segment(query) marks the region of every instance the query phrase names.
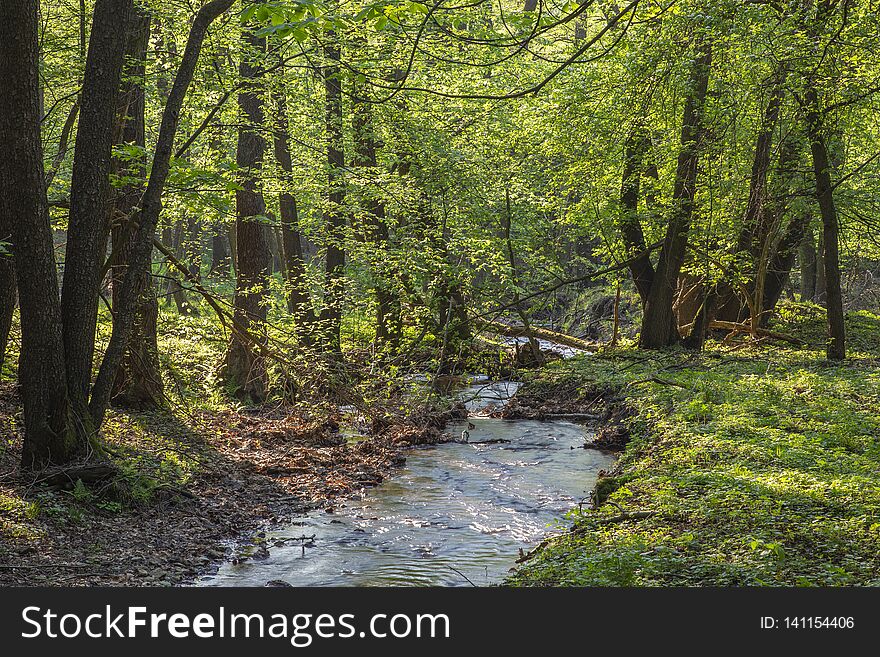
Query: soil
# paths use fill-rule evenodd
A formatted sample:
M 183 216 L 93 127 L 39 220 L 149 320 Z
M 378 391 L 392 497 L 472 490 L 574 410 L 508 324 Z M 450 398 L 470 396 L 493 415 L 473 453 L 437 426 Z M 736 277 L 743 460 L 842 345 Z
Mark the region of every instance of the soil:
M 531 419 L 536 420 L 567 419 L 588 423 L 597 428 L 594 440 L 584 444 L 584 448 L 616 452 L 622 452 L 631 438 L 627 423 L 633 412 L 627 405 L 618 388 L 611 386 L 584 385 L 580 382 L 572 380 L 552 381 L 540 380 L 522 386 L 507 405 L 491 415 L 507 419 Z
M 269 527 L 284 523 L 308 510 L 322 507 L 330 510 L 347 496 L 381 482 L 393 467 L 405 462 L 401 448 L 416 441 L 398 431 L 353 443 L 340 436 L 335 420 L 306 418 L 289 408 L 264 409 L 256 412 L 195 413 L 185 423 L 167 413 L 119 415 L 141 430 L 114 431 L 113 459 L 124 467 L 157 459 L 143 430 L 144 425 L 156 434 L 173 438 L 174 450 L 189 463 L 197 464 L 184 484 L 160 483 L 146 502 L 128 501 L 107 506 L 107 499 L 121 499 L 117 485 L 90 484 L 86 499 L 82 500 L 82 483 L 76 491 L 37 483 L 47 473 L 24 473 L 18 470 L 21 443 L 15 419 L 20 410 L 12 385 L 0 387 L 0 445 L 6 445 L 0 460 L 0 498 L 37 502 L 40 512 L 25 515 L 0 505 L 0 586 L 31 585 L 179 585 L 215 569 L 218 562 L 236 557 L 237 549 Z M 171 463 L 165 454 L 158 461 Z

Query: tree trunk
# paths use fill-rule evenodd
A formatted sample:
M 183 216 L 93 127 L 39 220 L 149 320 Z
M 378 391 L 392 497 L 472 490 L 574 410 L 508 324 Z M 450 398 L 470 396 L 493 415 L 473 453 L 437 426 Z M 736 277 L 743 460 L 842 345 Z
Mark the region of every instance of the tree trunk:
M 210 274 L 223 278 L 227 278 L 230 274 L 230 257 L 229 244 L 225 225 L 221 223 L 214 224 L 213 233 L 211 239 L 211 263 Z
M 818 304 L 825 306 L 826 302 L 826 283 L 825 270 L 824 247 L 824 234 L 823 230 L 819 230 L 818 237 L 818 246 L 816 254 L 816 277 L 814 301 Z
M 10 253 L 0 253 L 0 376 L 3 368 L 14 311 L 17 301 L 17 289 L 16 285 L 14 261 Z M 0 240 L 11 244 L 11 234 L 0 236 Z M 11 226 L 11 221 L 0 219 L 0 226 Z
M 679 339 L 673 303 L 678 277 L 686 255 L 687 241 L 696 192 L 698 158 L 705 132 L 702 119 L 711 65 L 711 47 L 704 42 L 698 44 L 690 79 L 690 86 L 685 102 L 681 134 L 681 141 L 672 199 L 673 204 L 667 229 L 651 288 L 645 304 L 639 344 L 644 348 L 662 348 L 676 343 Z
M 784 69 L 780 68 L 775 74 L 770 98 L 765 109 L 760 131 L 756 140 L 747 205 L 737 244 L 737 251 L 749 253 L 753 260 L 757 260 L 768 234 L 770 223 L 767 216 L 768 202 L 767 181 L 771 158 L 772 137 L 778 121 L 785 89 L 784 84 L 786 77 Z
M 270 258 L 270 274 L 280 273 L 284 274 L 284 268 L 280 241 L 273 225 L 264 224 L 265 238 L 269 252 Z
M 110 195 L 109 178 L 116 112 L 126 41 L 126 33 L 133 0 L 96 0 L 81 95 L 82 100 L 74 154 L 71 184 L 69 222 L 61 300 L 66 371 L 71 401 L 89 430 L 91 421 L 86 412 L 93 362 L 99 294 L 109 232 L 108 217 Z
M 627 138 L 624 149 L 624 161 L 620 195 L 621 213 L 619 223 L 622 237 L 627 251 L 626 255 L 627 259 L 633 259 L 629 266 L 633 281 L 644 307 L 654 279 L 654 269 L 646 249 L 646 244 L 638 212 L 638 206 L 640 195 L 640 181 L 643 169 L 644 156 L 650 147 L 650 138 L 637 127 Z
M 828 328 L 827 358 L 833 360 L 845 359 L 846 343 L 843 304 L 839 263 L 839 226 L 831 176 L 831 164 L 825 140 L 824 130 L 817 92 L 812 80 L 808 80 L 805 95 L 806 110 L 805 121 L 811 147 L 816 188 L 816 195 L 822 219 L 823 261 Z
M 322 339 L 326 350 L 333 353 L 340 353 L 342 307 L 344 299 L 345 237 L 345 188 L 342 173 L 344 168 L 343 135 L 343 114 L 340 71 L 340 50 L 335 33 L 329 31 L 326 36 L 328 44 L 324 48 L 326 62 L 322 70 L 326 96 L 325 112 L 328 172 L 328 204 L 324 214 L 327 244 L 325 270 L 326 281 L 325 286 L 324 305 L 321 313 Z
M 163 387 L 158 357 L 157 332 L 158 304 L 150 272 L 143 272 L 139 279 L 138 293 L 140 298 L 129 346 L 117 372 L 111 395 L 114 403 L 134 408 L 149 408 L 161 405 L 163 398 Z M 151 18 L 143 9 L 137 8 L 130 23 L 126 53 L 126 79 L 120 96 L 118 122 L 121 127 L 121 142 L 145 148 L 145 102 L 144 79 Z M 113 260 L 111 268 L 113 308 L 119 307 L 122 281 L 127 267 L 135 231 L 132 222 L 145 185 L 146 173 L 146 160 L 140 158 L 128 168 L 125 162 L 115 161 L 113 165 L 115 173 L 143 181 L 125 186 L 116 195 L 111 222 L 111 233 Z
M 394 275 L 394 268 L 386 263 L 389 244 L 389 229 L 387 224 L 385 207 L 380 198 L 371 190 L 364 190 L 367 197 L 364 201 L 365 223 L 364 229 L 366 240 L 372 245 L 371 264 L 374 292 L 376 299 L 376 322 L 375 343 L 378 350 L 387 349 L 394 353 L 398 349 L 401 330 L 399 300 L 389 287 L 387 282 L 388 278 Z M 358 102 L 353 111 L 354 154 L 353 165 L 366 169 L 367 179 L 370 173 L 375 174 L 377 167 L 376 145 L 373 122 L 371 102 Z M 356 95 L 363 96 L 369 93 L 366 86 L 362 86 Z
M 802 302 L 815 300 L 816 294 L 817 262 L 816 243 L 812 228 L 812 217 L 808 216 L 805 228 L 804 236 L 800 245 L 798 255 L 800 271 L 800 299 Z
M 169 266 L 165 296 L 171 296 L 180 315 L 191 315 L 191 309 L 187 301 L 186 292 L 178 279 L 178 275 Z M 187 259 L 183 255 L 184 231 L 184 224 L 182 220 L 177 220 L 169 231 L 171 235 L 170 247 L 177 259 Z
M 237 281 L 234 299 L 234 318 L 244 328 L 261 339 L 265 339 L 267 311 L 264 301 L 267 294 L 270 256 L 263 219 L 267 211 L 257 183 L 267 145 L 260 132 L 264 121 L 264 110 L 258 81 L 259 69 L 254 60 L 265 52 L 266 39 L 256 36 L 254 30 L 245 28 L 242 37 L 242 50 L 239 70 L 242 80 L 247 82 L 239 94 L 238 101 L 242 123 L 239 129 L 236 162 L 245 177 L 236 193 L 236 213 Z M 230 392 L 241 399 L 256 402 L 265 400 L 268 390 L 268 377 L 263 356 L 255 351 L 251 344 L 233 331 L 225 356 L 221 376 Z
M 769 216 L 767 182 L 771 162 L 773 133 L 778 123 L 785 90 L 784 83 L 787 77 L 784 69 L 780 66 L 773 75 L 771 92 L 763 114 L 759 131 L 756 138 L 749 187 L 749 193 L 734 253 L 744 255 L 750 269 L 748 273 L 753 283 L 758 278 L 763 278 L 767 263 L 763 261 L 765 248 L 770 246 L 772 220 Z M 702 340 L 711 318 L 724 321 L 741 322 L 750 317 L 750 308 L 758 306 L 743 298 L 741 290 L 730 280 L 721 280 L 710 288 L 702 304 L 702 314 L 696 318 L 693 330 L 686 341 L 691 346 L 702 345 Z M 783 154 L 780 158 L 781 169 L 785 170 L 787 159 Z M 749 287 L 753 295 L 755 287 L 752 283 Z M 698 338 L 697 331 L 702 331 Z
M 40 468 L 51 463 L 62 464 L 85 452 L 87 443 L 75 430 L 67 393 L 60 305 L 51 229 L 46 196 L 40 128 L 38 53 L 39 4 L 37 0 L 0 3 L 0 78 L 5 86 L 0 98 L 0 198 L 0 234 L 12 236 L 20 303 L 22 339 L 19 367 L 20 392 L 24 408 L 24 434 L 22 468 Z
M 92 390 L 89 409 L 97 427 L 101 425 L 110 397 L 114 377 L 127 349 L 136 318 L 136 313 L 140 298 L 138 294 L 139 279 L 143 272 L 150 270 L 154 238 L 162 207 L 162 193 L 169 173 L 174 140 L 179 124 L 181 108 L 196 68 L 204 39 L 210 24 L 233 5 L 234 0 L 211 0 L 199 9 L 190 29 L 186 46 L 164 109 L 147 186 L 141 201 L 135 236 L 127 270 L 121 286 L 119 308 L 115 309 L 113 331 Z
M 292 160 L 289 145 L 289 132 L 286 99 L 283 89 L 273 92 L 275 115 L 273 138 L 274 154 L 276 161 L 286 178 L 279 194 L 280 227 L 281 231 L 281 247 L 284 263 L 283 267 L 287 285 L 287 302 L 288 310 L 294 318 L 299 339 L 307 344 L 312 340 L 315 318 L 305 279 L 305 267 L 296 198 L 290 190 L 292 169 Z
M 791 218 L 785 231 L 776 248 L 773 258 L 768 266 L 764 283 L 763 300 L 761 326 L 765 328 L 770 317 L 770 312 L 776 307 L 794 264 L 796 254 L 811 220 L 810 214 L 802 211 Z

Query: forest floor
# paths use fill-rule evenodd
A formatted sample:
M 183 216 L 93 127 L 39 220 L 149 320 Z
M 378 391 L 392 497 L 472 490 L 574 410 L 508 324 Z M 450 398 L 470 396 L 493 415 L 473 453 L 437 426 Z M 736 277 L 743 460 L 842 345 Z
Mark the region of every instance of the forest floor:
M 304 418 L 285 406 L 251 413 L 229 409 L 218 411 L 198 410 L 184 417 L 166 410 L 147 413 L 113 411 L 102 433 L 120 475 L 104 484 L 84 486 L 80 480 L 62 488 L 40 485 L 39 474 L 19 472 L 20 440 L 16 439 L 18 405 L 11 383 L 0 387 L 0 419 L 5 447 L 0 462 L 0 520 L 0 585 L 173 585 L 189 580 L 221 559 L 235 558 L 236 540 L 259 538 L 258 530 L 283 522 L 309 509 L 325 507 L 329 513 L 345 497 L 382 481 L 391 467 L 404 461 L 396 444 L 384 437 L 349 444 L 332 420 Z
M 166 407 L 149 412 L 112 408 L 100 434 L 118 474 L 106 481 L 84 484 L 73 477 L 62 486 L 40 483 L 43 473 L 22 473 L 18 467 L 21 445 L 21 407 L 14 387 L 15 372 L 7 365 L 0 383 L 0 585 L 173 585 L 193 580 L 225 560 L 248 556 L 256 558 L 268 547 L 260 532 L 312 509 L 332 510 L 346 498 L 381 482 L 394 467 L 404 462 L 403 448 L 413 443 L 442 440 L 441 422 L 430 408 L 418 417 L 397 418 L 368 439 L 348 439 L 339 430 L 345 416 L 331 403 L 271 404 L 251 410 L 225 397 L 214 376 L 227 339 L 209 316 L 183 317 L 171 312 L 161 313 L 160 352 L 168 397 Z M 109 338 L 110 322 L 105 317 L 98 327 L 99 341 Z
M 824 360 L 824 315 L 818 307 L 790 305 L 778 330 L 795 333 L 808 343 L 802 348 L 765 343 L 755 346 L 710 344 L 701 355 L 677 350 L 651 354 L 631 348 L 608 349 L 597 355 L 559 362 L 539 372 L 520 391 L 508 414 L 532 416 L 550 412 L 604 409 L 605 424 L 596 438 L 603 446 L 624 448 L 616 468 L 598 481 L 591 506 L 570 512 L 575 522 L 571 530 L 537 547 L 510 580 L 513 585 L 703 586 L 782 585 L 809 586 L 880 585 L 880 316 L 859 311 L 847 317 L 850 354 L 843 364 Z

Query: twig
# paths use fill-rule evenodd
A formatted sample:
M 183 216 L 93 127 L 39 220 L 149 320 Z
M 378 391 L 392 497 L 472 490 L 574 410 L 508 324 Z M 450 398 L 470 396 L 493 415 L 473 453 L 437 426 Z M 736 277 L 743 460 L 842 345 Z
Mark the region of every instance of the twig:
M 462 577 L 469 583 L 474 587 L 478 586 L 463 573 L 452 566 L 450 564 L 449 568 L 456 573 Z

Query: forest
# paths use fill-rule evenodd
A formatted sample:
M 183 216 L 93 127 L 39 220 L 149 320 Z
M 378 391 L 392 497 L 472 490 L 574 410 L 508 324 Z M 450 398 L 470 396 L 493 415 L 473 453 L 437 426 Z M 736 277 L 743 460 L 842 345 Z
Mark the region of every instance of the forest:
M 3 0 L 0 10 L 0 585 L 391 585 L 816 586 L 880 584 L 880 6 L 869 0 L 328 0 Z

